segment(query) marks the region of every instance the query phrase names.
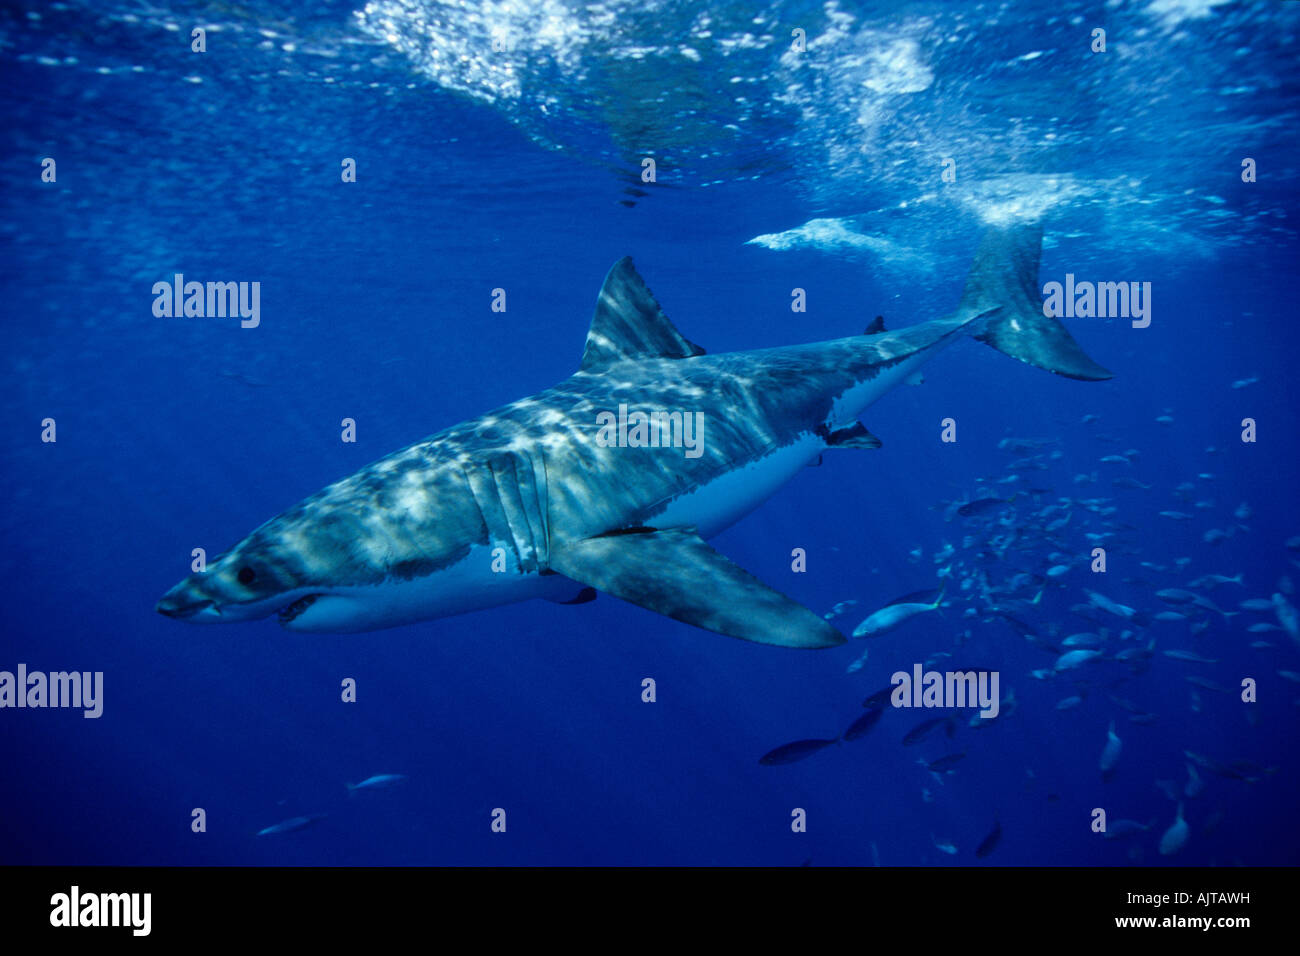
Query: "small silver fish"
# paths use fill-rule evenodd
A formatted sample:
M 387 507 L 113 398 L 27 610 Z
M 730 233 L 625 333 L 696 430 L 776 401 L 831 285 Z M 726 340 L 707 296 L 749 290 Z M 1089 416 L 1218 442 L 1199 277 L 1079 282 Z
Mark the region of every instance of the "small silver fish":
M 1232 577 L 1216 574 L 1210 574 L 1204 575 L 1194 580 L 1188 584 L 1188 588 L 1202 588 L 1211 590 L 1220 585 L 1227 584 L 1243 585 L 1243 575 L 1240 573 Z
M 932 843 L 935 848 L 948 855 L 955 855 L 959 852 L 957 846 L 949 840 L 941 840 L 937 839 L 931 834 Z
M 1162 651 L 1164 655 L 1174 659 L 1196 663 L 1211 664 L 1216 664 L 1219 660 L 1201 657 L 1193 652 L 1180 649 Z
M 1077 649 L 1059 656 L 1054 665 L 1054 670 L 1058 672 L 1064 670 L 1072 669 L 1089 662 L 1093 661 L 1102 656 L 1102 652 L 1098 650 L 1086 649 Z
M 367 778 L 356 784 L 347 784 L 347 790 L 351 793 L 362 790 L 385 789 L 407 780 L 406 774 L 379 774 Z
M 778 747 L 762 756 L 759 760 L 760 765 L 776 765 L 793 763 L 806 759 L 814 754 L 827 747 L 838 743 L 838 738 L 831 739 L 814 739 L 800 740 Z
M 1108 840 L 1114 840 L 1127 838 L 1141 832 L 1145 832 L 1150 829 L 1150 825 L 1145 825 L 1131 820 L 1122 819 L 1109 822 L 1104 833 L 1104 838 Z
M 1061 647 L 1077 648 L 1075 647 L 1094 648 L 1102 645 L 1102 639 L 1099 635 L 1088 632 L 1070 635 L 1061 642 Z
M 1109 726 L 1107 733 L 1107 740 L 1099 760 L 1099 768 L 1104 777 L 1112 772 L 1120 756 L 1122 749 L 1122 741 L 1115 733 L 1115 726 L 1113 720 Z
M 1159 854 L 1167 856 L 1175 854 L 1182 849 L 1186 842 L 1189 834 L 1189 828 L 1183 817 L 1183 803 L 1179 802 L 1175 821 L 1165 832 L 1162 836 L 1159 845 Z
M 326 814 L 312 814 L 310 815 L 293 817 L 258 831 L 257 836 L 271 835 L 292 832 L 302 829 L 326 817 Z
M 852 636 L 856 638 L 881 635 L 897 627 L 905 621 L 921 613 L 938 610 L 944 593 L 944 588 L 942 584 L 939 589 L 913 593 L 899 598 L 868 616 L 854 630 Z

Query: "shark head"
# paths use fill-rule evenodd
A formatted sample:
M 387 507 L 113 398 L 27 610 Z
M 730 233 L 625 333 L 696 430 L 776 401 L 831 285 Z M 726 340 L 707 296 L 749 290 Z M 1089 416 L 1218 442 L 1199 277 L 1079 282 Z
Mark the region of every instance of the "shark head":
M 159 614 L 191 623 L 240 622 L 277 615 L 281 626 L 295 632 L 340 633 L 376 630 L 537 596 L 567 598 L 558 575 L 542 576 L 539 567 L 523 568 L 516 559 L 507 573 L 484 537 L 484 525 L 463 471 L 434 468 L 427 474 L 409 466 L 403 460 L 377 462 L 376 469 L 339 483 L 262 525 L 235 546 L 171 588 L 156 604 Z M 491 479 L 494 489 L 507 482 L 507 474 L 474 478 L 480 485 Z M 376 491 L 385 476 L 400 479 Z M 425 458 L 419 451 L 405 456 L 415 463 Z M 522 500 L 516 489 L 510 500 Z
M 507 580 L 517 583 L 522 574 L 498 574 L 491 555 L 474 550 L 476 544 L 486 545 L 483 520 L 460 461 L 454 457 L 440 458 L 430 452 L 430 440 L 413 445 L 327 487 L 258 527 L 237 544 L 167 591 L 156 607 L 165 616 L 196 623 L 247 621 L 278 614 L 279 624 L 293 631 L 350 632 L 380 629 L 429 618 L 432 612 L 452 613 L 500 602 L 495 597 Z M 502 481 L 490 474 L 479 483 Z
M 260 619 L 278 611 L 280 622 L 286 626 L 331 590 L 326 576 L 313 574 L 308 569 L 311 565 L 281 542 L 269 547 L 264 539 L 255 534 L 210 563 L 205 570 L 190 575 L 166 592 L 155 607 L 160 614 L 193 623 L 233 622 Z

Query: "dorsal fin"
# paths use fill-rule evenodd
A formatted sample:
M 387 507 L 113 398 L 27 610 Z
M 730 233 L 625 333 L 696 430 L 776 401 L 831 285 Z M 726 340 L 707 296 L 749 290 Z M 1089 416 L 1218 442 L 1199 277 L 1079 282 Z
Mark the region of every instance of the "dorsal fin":
M 883 316 L 877 315 L 864 331 L 863 335 L 872 335 L 884 333 L 886 331 Z
M 603 283 L 587 338 L 580 369 L 590 371 L 620 360 L 642 358 L 684 358 L 704 354 L 705 350 L 684 338 L 671 323 L 634 267 L 630 257 L 624 257 L 613 266 Z

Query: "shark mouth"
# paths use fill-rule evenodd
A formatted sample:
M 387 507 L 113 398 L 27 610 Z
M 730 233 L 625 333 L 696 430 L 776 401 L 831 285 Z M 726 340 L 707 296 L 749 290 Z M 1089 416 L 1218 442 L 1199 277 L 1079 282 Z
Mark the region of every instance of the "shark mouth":
M 186 605 L 181 605 L 174 602 L 169 602 L 165 596 L 158 604 L 156 609 L 166 616 L 181 620 L 198 617 L 205 611 L 211 610 L 216 614 L 220 613 L 212 600 L 199 601 Z
M 279 611 L 278 620 L 281 625 L 291 622 L 309 608 L 321 595 L 317 594 L 310 594 L 301 598 Z

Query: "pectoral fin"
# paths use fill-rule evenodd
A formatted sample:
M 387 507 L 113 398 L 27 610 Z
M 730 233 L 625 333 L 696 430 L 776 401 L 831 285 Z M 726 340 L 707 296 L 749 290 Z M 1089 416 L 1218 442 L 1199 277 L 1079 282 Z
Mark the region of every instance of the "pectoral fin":
M 694 531 L 638 529 L 570 542 L 552 551 L 549 564 L 553 570 L 629 602 L 680 621 L 715 632 L 760 643 L 799 648 L 824 648 L 846 643 L 843 635 L 822 618 L 762 583 L 709 546 Z

